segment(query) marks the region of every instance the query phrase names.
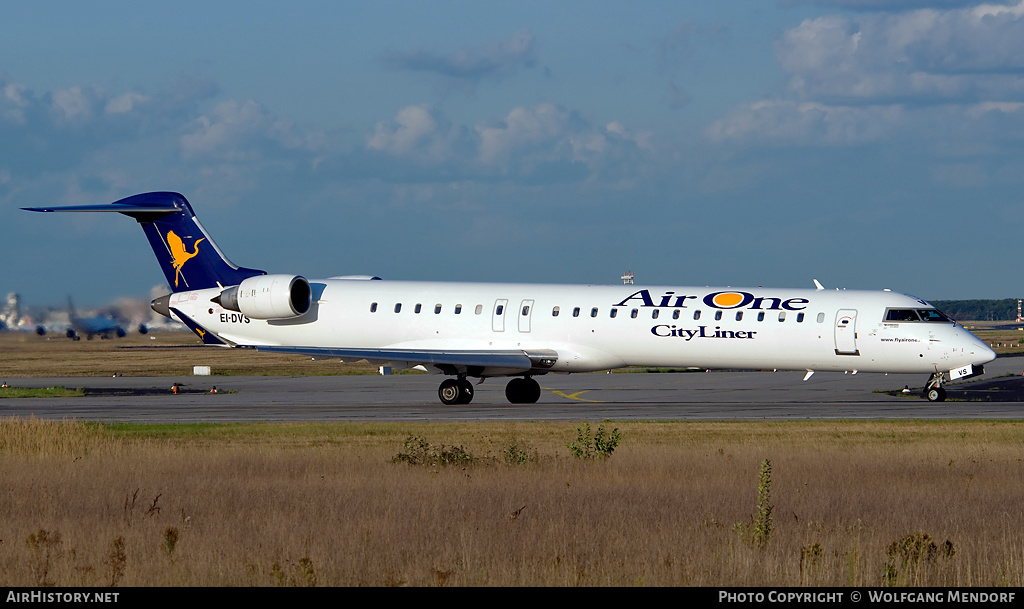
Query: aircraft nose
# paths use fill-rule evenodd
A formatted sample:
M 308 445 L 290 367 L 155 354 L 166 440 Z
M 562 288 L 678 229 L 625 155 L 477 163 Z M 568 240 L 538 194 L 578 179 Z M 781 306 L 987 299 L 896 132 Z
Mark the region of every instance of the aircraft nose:
M 967 350 L 971 356 L 973 365 L 981 365 L 993 361 L 997 356 L 996 352 L 986 343 L 973 334 L 969 334 L 970 343 Z

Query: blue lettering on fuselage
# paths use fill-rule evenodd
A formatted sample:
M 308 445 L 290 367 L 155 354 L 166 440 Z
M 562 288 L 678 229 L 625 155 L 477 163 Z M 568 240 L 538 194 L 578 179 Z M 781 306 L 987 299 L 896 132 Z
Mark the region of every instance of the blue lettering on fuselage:
M 721 309 L 782 310 L 797 311 L 804 310 L 809 302 L 807 298 L 790 298 L 784 300 L 778 297 L 756 296 L 748 292 L 736 291 L 722 291 L 708 294 L 699 300 L 710 308 Z M 655 305 L 655 299 L 647 289 L 640 289 L 612 306 L 666 307 L 671 308 L 686 308 L 686 301 L 699 299 L 699 296 L 678 295 L 674 292 L 668 291 L 658 297 L 658 301 Z
M 250 318 L 239 313 L 221 313 L 219 317 L 221 323 L 250 323 Z
M 701 338 L 748 339 L 754 339 L 757 332 L 753 331 L 723 330 L 720 326 L 716 326 L 713 331 L 706 326 L 700 326 L 694 330 L 679 328 L 674 325 L 662 324 L 651 327 L 651 333 L 656 336 L 661 337 L 675 337 L 684 339 L 687 342 L 695 338 Z

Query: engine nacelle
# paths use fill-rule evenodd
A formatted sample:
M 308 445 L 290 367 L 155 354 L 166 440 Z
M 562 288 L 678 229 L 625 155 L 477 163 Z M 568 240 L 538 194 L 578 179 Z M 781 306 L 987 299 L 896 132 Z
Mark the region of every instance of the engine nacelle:
M 220 295 L 211 300 L 226 309 L 242 313 L 250 318 L 267 320 L 291 318 L 305 314 L 311 306 L 311 288 L 308 280 L 300 276 L 275 274 L 251 277 L 243 280 L 241 284 L 223 290 Z

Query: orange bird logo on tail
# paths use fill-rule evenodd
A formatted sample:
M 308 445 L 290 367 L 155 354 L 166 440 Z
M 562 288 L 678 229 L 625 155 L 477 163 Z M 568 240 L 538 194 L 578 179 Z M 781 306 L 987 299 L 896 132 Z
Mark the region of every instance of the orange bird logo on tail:
M 167 236 L 167 242 L 171 252 L 172 258 L 172 264 L 175 271 L 175 287 L 178 287 L 178 279 L 182 268 L 187 261 L 198 255 L 198 244 L 206 238 L 201 238 L 195 241 L 193 245 L 193 252 L 188 252 L 181 238 L 176 235 L 173 231 L 168 231 Z

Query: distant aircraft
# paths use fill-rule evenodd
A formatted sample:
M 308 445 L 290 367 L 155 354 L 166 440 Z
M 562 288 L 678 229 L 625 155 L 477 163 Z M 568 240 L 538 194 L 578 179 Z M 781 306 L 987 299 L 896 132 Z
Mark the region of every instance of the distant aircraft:
M 186 199 L 178 193 L 158 192 L 135 195 L 107 205 L 25 208 L 30 211 L 119 212 L 141 223 L 173 293 L 153 300 L 153 310 L 186 324 L 207 344 L 390 364 L 401 367 L 419 367 L 451 377 L 441 382 L 437 395 L 444 404 L 469 404 L 475 392 L 469 378 L 511 377 L 504 394 L 511 403 L 535 403 L 542 393 L 535 377 L 546 374 L 596 371 L 633 366 L 800 370 L 807 380 L 815 371 L 889 372 L 929 374 L 923 393 L 931 402 L 945 399 L 945 380 L 981 375 L 984 364 L 997 357 L 990 347 L 923 300 L 893 291 L 826 290 L 817 282 L 814 290 L 667 286 L 652 287 L 383 281 L 376 277 L 348 276 L 315 280 L 239 267 L 230 262 L 202 227 Z
M 111 316 L 99 316 L 83 318 L 78 317 L 70 297 L 68 297 L 68 313 L 70 326 L 66 331 L 66 337 L 78 341 L 84 334 L 90 341 L 95 335 L 107 340 L 114 336 L 122 338 L 127 335 L 126 330 Z

